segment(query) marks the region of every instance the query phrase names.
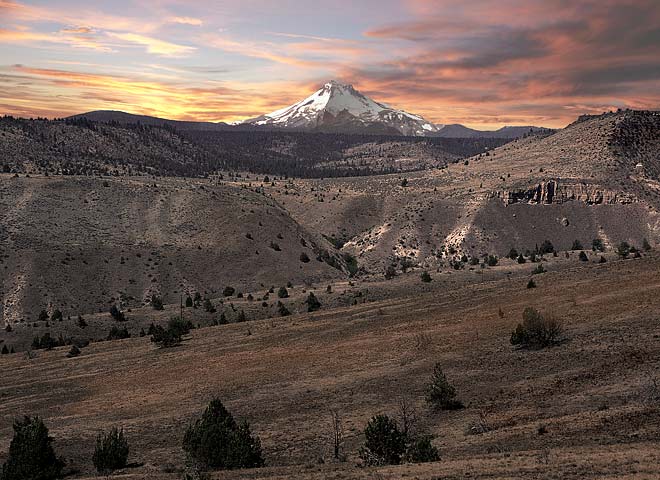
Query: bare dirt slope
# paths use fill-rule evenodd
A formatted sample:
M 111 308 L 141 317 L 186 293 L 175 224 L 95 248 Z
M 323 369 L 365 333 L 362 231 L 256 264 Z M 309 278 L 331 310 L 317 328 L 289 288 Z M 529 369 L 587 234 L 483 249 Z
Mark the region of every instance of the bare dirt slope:
M 323 239 L 299 224 L 273 201 L 246 187 L 215 184 L 208 180 L 126 178 L 114 179 L 55 177 L 16 178 L 0 175 L 0 293 L 5 322 L 34 321 L 41 310 L 59 309 L 67 315 L 107 312 L 114 303 L 126 308 L 141 306 L 156 293 L 167 303 L 179 303 L 180 296 L 197 292 L 217 297 L 227 284 L 241 291 L 249 288 L 334 278 L 345 274 L 316 258 L 319 250 L 333 248 Z M 306 263 L 299 261 L 303 251 L 312 260 Z
M 654 254 L 641 259 L 594 264 L 537 276 L 538 289 L 527 290 L 524 278 L 476 283 L 453 290 L 441 287 L 422 293 L 417 276 L 409 276 L 408 296 L 277 319 L 199 329 L 178 348 L 159 350 L 146 338 L 90 344 L 79 358 L 65 359 L 66 349 L 59 348 L 28 360 L 24 354 L 0 356 L 0 453 L 7 450 L 13 417 L 25 413 L 43 415 L 55 439 L 55 446 L 82 475 L 92 475 L 90 458 L 97 431 L 122 424 L 131 442 L 131 459 L 145 465 L 125 471 L 127 478 L 179 478 L 184 461 L 180 446 L 184 429 L 211 397 L 218 395 L 237 416 L 250 420 L 254 431 L 260 435 L 269 467 L 262 470 L 221 473 L 212 478 L 466 478 L 658 478 L 660 419 L 658 382 L 660 325 L 657 318 L 660 295 L 660 257 Z M 443 460 L 431 464 L 369 469 L 355 468 L 362 430 L 369 417 L 380 412 L 396 415 L 398 402 L 404 398 L 416 408 L 420 426 L 434 435 Z M 565 340 L 560 346 L 538 351 L 521 351 L 509 346 L 509 335 L 527 305 L 556 314 L 565 324 Z M 438 414 L 431 413 L 422 397 L 433 363 L 440 362 L 467 408 Z M 330 409 L 340 410 L 345 430 L 347 463 L 333 464 L 330 452 Z M 488 432 L 475 434 L 472 428 L 481 421 Z
M 266 187 L 266 192 L 273 196 L 302 224 L 327 235 L 334 235 L 346 244 L 343 249 L 354 254 L 368 272 L 381 273 L 386 265 L 407 263 L 445 267 L 451 258 L 464 254 L 481 257 L 486 254 L 506 255 L 512 247 L 519 251 L 532 250 L 547 238 L 560 250 L 570 249 L 576 239 L 588 248 L 596 238 L 611 248 L 624 241 L 639 246 L 645 238 L 653 243 L 660 241 L 660 184 L 657 141 L 660 136 L 660 115 L 650 112 L 620 112 L 594 117 L 587 117 L 550 136 L 529 136 L 446 168 L 407 174 L 348 179 L 300 180 L 287 190 Z

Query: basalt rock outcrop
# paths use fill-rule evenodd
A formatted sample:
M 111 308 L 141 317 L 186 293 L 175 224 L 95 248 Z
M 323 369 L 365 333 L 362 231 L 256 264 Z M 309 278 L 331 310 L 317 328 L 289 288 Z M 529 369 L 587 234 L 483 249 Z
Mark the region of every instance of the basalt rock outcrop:
M 591 205 L 599 205 L 630 204 L 638 201 L 634 195 L 624 192 L 608 189 L 598 185 L 583 183 L 561 183 L 556 180 L 550 180 L 527 188 L 495 192 L 494 196 L 501 199 L 507 205 L 518 203 L 535 204 L 560 204 L 570 201 L 582 202 Z

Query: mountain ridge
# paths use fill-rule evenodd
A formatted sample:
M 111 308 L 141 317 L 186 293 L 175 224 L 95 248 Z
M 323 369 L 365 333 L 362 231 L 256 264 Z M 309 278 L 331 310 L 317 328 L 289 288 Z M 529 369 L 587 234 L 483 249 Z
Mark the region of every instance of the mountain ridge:
M 320 133 L 370 135 L 393 135 L 423 137 L 466 138 L 499 138 L 512 139 L 519 138 L 529 133 L 551 133 L 556 130 L 534 126 L 506 126 L 494 131 L 473 129 L 460 124 L 436 124 L 419 115 L 395 108 L 366 96 L 349 84 L 331 80 L 314 93 L 300 101 L 266 114 L 233 123 L 172 120 L 111 110 L 99 110 L 73 115 L 69 119 L 86 119 L 95 122 L 129 124 L 140 124 L 160 126 L 166 125 L 181 130 L 212 131 L 271 130 L 298 131 Z

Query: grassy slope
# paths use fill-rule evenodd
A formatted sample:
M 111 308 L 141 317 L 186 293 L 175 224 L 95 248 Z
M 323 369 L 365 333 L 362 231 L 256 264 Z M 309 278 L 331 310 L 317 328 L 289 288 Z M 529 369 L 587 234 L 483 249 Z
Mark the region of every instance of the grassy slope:
M 157 351 L 147 338 L 93 344 L 78 358 L 66 360 L 64 348 L 42 353 L 30 361 L 20 354 L 0 358 L 3 373 L 0 383 L 0 452 L 6 452 L 13 418 L 25 412 L 44 416 L 58 447 L 74 467 L 90 473 L 90 455 L 97 431 L 118 424 L 124 426 L 132 444 L 132 459 L 146 464 L 130 472 L 133 478 L 176 478 L 180 475 L 161 473 L 168 463 L 178 469 L 184 464 L 179 442 L 188 423 L 214 394 L 222 398 L 235 414 L 252 422 L 254 431 L 260 434 L 270 469 L 229 473 L 218 478 L 400 478 L 408 475 L 419 478 L 488 478 L 628 478 L 657 478 L 658 462 L 660 411 L 650 389 L 652 376 L 658 374 L 660 328 L 655 313 L 660 305 L 660 257 L 655 254 L 643 259 L 572 268 L 537 276 L 538 289 L 526 290 L 524 278 L 486 282 L 451 290 L 443 287 L 417 294 L 418 276 L 411 276 L 407 296 L 280 319 L 199 329 L 179 348 Z M 379 412 L 395 413 L 401 397 L 415 404 L 422 424 L 435 435 L 444 460 L 430 465 L 392 467 L 377 470 L 354 468 L 361 430 L 370 416 Z M 567 341 L 559 347 L 533 352 L 517 351 L 508 344 L 508 336 L 525 306 L 531 305 L 556 314 L 566 322 Z M 467 406 L 466 410 L 431 415 L 423 401 L 423 389 L 434 361 L 440 361 Z M 316 466 L 320 457 L 330 461 L 330 408 L 341 410 L 346 434 L 347 464 Z M 483 414 L 493 431 L 475 436 L 465 432 Z M 541 424 L 548 428 L 545 435 L 536 433 Z

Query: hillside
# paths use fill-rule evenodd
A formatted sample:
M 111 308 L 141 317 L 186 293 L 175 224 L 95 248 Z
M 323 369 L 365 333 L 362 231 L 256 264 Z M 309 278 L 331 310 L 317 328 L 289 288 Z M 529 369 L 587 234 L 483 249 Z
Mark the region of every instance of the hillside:
M 660 307 L 659 258 L 655 253 L 644 258 L 569 269 L 537 276 L 538 289 L 525 289 L 526 278 L 505 279 L 456 287 L 444 280 L 422 285 L 415 274 L 396 286 L 405 295 L 309 314 L 195 330 L 179 347 L 160 351 L 146 337 L 90 344 L 78 358 L 65 359 L 66 347 L 38 353 L 31 360 L 22 354 L 0 356 L 3 374 L 0 380 L 0 462 L 7 450 L 13 418 L 23 413 L 41 414 L 50 429 L 56 449 L 78 473 L 72 478 L 95 478 L 90 460 L 97 432 L 121 424 L 131 444 L 130 460 L 136 466 L 122 471 L 122 478 L 180 479 L 185 465 L 181 443 L 185 429 L 213 396 L 219 396 L 233 413 L 249 422 L 262 441 L 267 468 L 211 474 L 212 479 L 431 478 L 447 479 L 598 478 L 655 478 L 660 475 L 657 398 L 658 346 L 659 327 L 652 314 Z M 437 463 L 365 468 L 356 467 L 365 424 L 373 414 L 386 413 L 398 418 L 401 400 L 414 409 L 418 428 L 432 434 L 443 459 Z M 550 310 L 564 323 L 566 340 L 558 346 L 538 351 L 518 350 L 509 344 L 510 333 L 528 305 Z M 434 363 L 440 361 L 466 409 L 433 413 L 424 401 L 424 390 Z M 346 463 L 332 460 L 330 411 L 337 408 L 344 428 Z M 368 287 L 377 292 L 383 282 Z
M 399 272 L 412 268 L 446 272 L 478 267 L 487 255 L 506 256 L 513 247 L 518 253 L 533 252 L 547 239 L 557 251 L 569 251 L 577 243 L 588 251 L 596 239 L 611 253 L 623 241 L 638 247 L 660 243 L 659 182 L 656 152 L 658 126 L 656 114 L 622 112 L 584 119 L 551 136 L 524 138 L 458 163 L 427 165 L 435 168 L 402 175 L 379 175 L 316 179 L 283 179 L 264 175 L 216 176 L 204 179 L 130 177 L 0 176 L 0 225 L 3 308 L 6 321 L 33 321 L 43 308 L 50 312 L 57 308 L 71 315 L 105 312 L 116 302 L 130 309 L 147 303 L 153 293 L 164 297 L 165 302 L 177 304 L 181 296 L 198 292 L 216 299 L 226 285 L 259 294 L 259 289 L 291 283 L 300 285 L 347 277 L 349 270 L 359 279 L 380 278 L 390 264 Z M 344 137 L 322 137 L 355 160 L 330 162 L 336 170 L 366 159 L 373 166 L 375 150 L 405 163 L 432 153 L 432 143 L 424 139 L 413 142 L 348 143 Z M 243 306 L 253 319 L 273 314 L 275 306 L 260 310 Z M 259 150 L 274 138 L 263 133 L 251 134 Z M 51 124 L 52 128 L 86 128 L 73 125 Z M 293 141 L 304 138 L 305 134 L 288 134 Z M 238 150 L 242 140 L 231 144 L 230 150 Z M 312 261 L 300 262 L 303 251 Z M 416 152 L 406 160 L 405 151 Z M 287 155 L 292 151 L 279 144 Z
M 380 174 L 442 166 L 506 143 L 504 139 L 470 139 L 466 138 L 428 139 L 414 137 L 255 131 L 236 129 L 229 131 L 198 129 L 172 122 L 161 124 L 156 122 L 122 123 L 113 119 L 125 117 L 120 113 L 107 123 L 97 122 L 81 117 L 60 121 L 16 119 L 11 117 L 0 118 L 0 172 L 76 175 L 146 175 L 199 177 L 223 171 L 249 171 L 281 176 L 318 177 Z M 137 122 L 140 117 L 130 117 Z
M 70 315 L 109 311 L 113 304 L 132 309 L 148 302 L 154 293 L 168 303 L 179 303 L 180 296 L 197 292 L 218 295 L 228 285 L 242 291 L 249 287 L 320 281 L 346 274 L 315 257 L 332 247 L 323 238 L 299 225 L 277 204 L 250 189 L 204 181 L 130 178 L 110 179 L 53 177 L 17 178 L 0 174 L 0 283 L 2 295 L 2 314 L 6 322 L 34 322 L 41 310 L 60 310 Z M 303 251 L 312 260 L 307 263 L 299 261 Z M 337 268 L 343 261 L 337 258 Z
M 389 176 L 294 182 L 298 197 L 283 196 L 274 189 L 266 189 L 299 221 L 310 228 L 341 239 L 345 250 L 355 255 L 370 273 L 380 274 L 388 264 L 412 263 L 431 268 L 446 267 L 449 261 L 462 254 L 481 257 L 487 254 L 506 255 L 512 247 L 519 251 L 532 250 L 548 238 L 558 250 L 568 250 L 576 239 L 588 249 L 596 238 L 611 249 L 623 241 L 639 246 L 645 238 L 653 243 L 659 241 L 660 227 L 660 178 L 657 172 L 657 140 L 660 136 L 659 116 L 650 112 L 622 112 L 591 118 L 574 124 L 552 135 L 520 139 L 444 169 Z

